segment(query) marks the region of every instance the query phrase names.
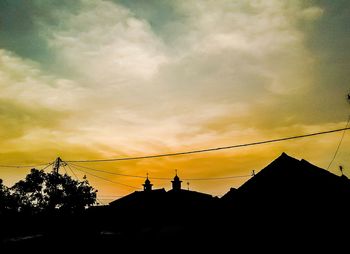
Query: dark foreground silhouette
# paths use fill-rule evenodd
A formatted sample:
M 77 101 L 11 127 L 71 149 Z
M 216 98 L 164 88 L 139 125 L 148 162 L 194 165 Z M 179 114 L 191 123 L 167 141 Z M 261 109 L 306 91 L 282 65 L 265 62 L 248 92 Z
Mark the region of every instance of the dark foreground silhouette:
M 349 248 L 350 182 L 346 175 L 338 176 L 315 166 L 304 160 L 300 161 L 283 154 L 237 189 L 232 188 L 221 199 L 202 193 L 181 189 L 181 181 L 177 175 L 174 179 L 172 191 L 162 189 L 152 190 L 151 182 L 147 179 L 144 185 L 144 191 L 135 192 L 113 202 L 108 206 L 92 207 L 85 211 L 72 215 L 60 213 L 34 216 L 30 215 L 26 216 L 14 215 L 1 217 L 2 249 L 14 251 L 24 248 L 29 251 L 46 253 L 50 250 L 61 251 L 89 252 L 94 248 L 116 253 L 122 253 L 135 251 L 164 253 L 171 252 L 206 251 L 214 248 L 217 253 L 232 253 L 239 249 L 251 250 L 287 252 L 292 251 L 299 252 L 332 249 L 332 253 L 338 248 Z

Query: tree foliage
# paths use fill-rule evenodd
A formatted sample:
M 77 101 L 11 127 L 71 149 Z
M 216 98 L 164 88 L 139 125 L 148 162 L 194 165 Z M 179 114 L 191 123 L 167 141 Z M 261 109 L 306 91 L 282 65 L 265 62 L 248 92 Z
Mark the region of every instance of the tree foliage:
M 96 201 L 96 190 L 90 185 L 86 178 L 82 181 L 78 181 L 73 179 L 67 174 L 62 175 L 55 172 L 46 173 L 42 170 L 32 169 L 25 179 L 18 182 L 12 187 L 8 188 L 1 183 L 0 184 L 0 210 L 15 210 L 19 212 L 30 213 L 52 212 L 59 211 L 66 213 L 76 213 L 82 211 L 87 207 L 93 205 Z
M 2 179 L 0 179 L 0 215 L 6 212 L 10 211 L 13 206 L 13 200 L 10 193 L 9 188 L 4 185 Z

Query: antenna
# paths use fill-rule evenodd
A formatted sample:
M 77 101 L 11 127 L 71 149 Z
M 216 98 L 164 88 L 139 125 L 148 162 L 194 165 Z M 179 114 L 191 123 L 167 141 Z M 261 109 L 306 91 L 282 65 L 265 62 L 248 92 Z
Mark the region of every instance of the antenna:
M 190 183 L 188 182 L 187 181 L 187 186 L 188 192 L 190 190 L 189 187 Z

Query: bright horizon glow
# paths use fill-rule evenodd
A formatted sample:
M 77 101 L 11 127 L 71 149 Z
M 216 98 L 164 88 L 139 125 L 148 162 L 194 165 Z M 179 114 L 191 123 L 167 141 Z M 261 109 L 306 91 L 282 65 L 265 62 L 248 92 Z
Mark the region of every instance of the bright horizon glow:
M 52 161 L 59 156 L 64 160 L 97 159 L 177 152 L 271 139 L 344 127 L 350 111 L 346 96 L 349 92 L 350 78 L 348 72 L 350 65 L 349 41 L 350 3 L 320 0 L 305 1 L 299 0 L 282 2 L 277 0 L 199 1 L 146 1 L 107 0 L 47 1 L 38 0 L 28 1 L 15 0 L 0 3 L 0 164 L 33 164 Z M 177 168 L 181 178 L 217 177 L 246 174 L 260 170 L 284 152 L 299 159 L 304 159 L 325 169 L 331 160 L 342 133 L 334 133 L 322 136 L 245 148 L 184 156 L 108 163 L 95 163 L 88 166 L 124 174 L 145 175 L 148 171 L 155 188 L 170 188 L 170 181 L 152 180 L 152 176 L 172 178 Z M 239 187 L 246 179 L 234 179 L 222 181 L 192 181 L 189 189 L 221 196 L 232 187 Z M 118 196 L 128 194 L 134 190 L 88 176 L 90 183 L 99 190 L 98 196 Z M 350 175 L 349 146 L 348 132 L 330 171 L 339 175 L 338 165 L 343 165 L 345 174 Z M 8 187 L 25 176 L 30 169 L 0 168 L 0 177 Z M 93 172 L 111 180 L 142 187 L 143 179 L 128 178 Z

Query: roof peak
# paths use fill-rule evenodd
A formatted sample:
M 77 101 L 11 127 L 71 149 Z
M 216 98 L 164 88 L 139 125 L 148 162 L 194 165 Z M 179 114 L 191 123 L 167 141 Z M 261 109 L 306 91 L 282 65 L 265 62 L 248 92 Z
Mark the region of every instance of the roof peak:
M 300 160 L 291 156 L 284 152 L 281 152 L 283 153 L 272 162 L 279 161 L 284 160 L 282 161 L 291 160 L 300 162 Z
M 284 157 L 289 158 L 294 158 L 290 156 L 285 152 L 281 152 L 283 153 L 277 158 L 283 157 L 282 158 Z

